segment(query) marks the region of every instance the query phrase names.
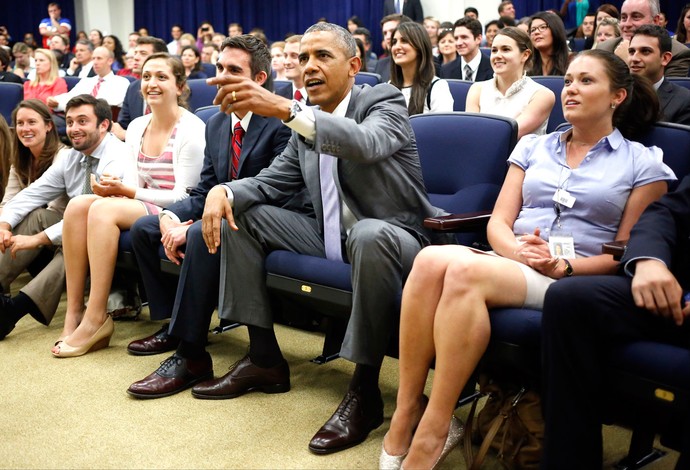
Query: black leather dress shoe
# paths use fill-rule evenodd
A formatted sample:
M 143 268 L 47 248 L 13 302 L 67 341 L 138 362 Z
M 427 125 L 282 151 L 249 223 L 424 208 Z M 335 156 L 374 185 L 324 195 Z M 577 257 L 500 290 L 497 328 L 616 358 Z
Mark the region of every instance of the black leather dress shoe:
M 158 369 L 142 380 L 134 383 L 128 388 L 127 392 L 134 397 L 143 399 L 152 398 L 159 398 L 169 396 L 184 390 L 202 381 L 207 380 L 213 377 L 212 361 L 209 354 L 205 352 L 205 357 L 197 360 L 186 359 L 175 354 L 163 361 Z
M 13 303 L 11 297 L 1 294 L 0 295 L 0 340 L 3 340 L 15 327 L 15 323 L 11 318 L 13 315 Z
M 269 368 L 261 368 L 252 363 L 248 355 L 232 366 L 229 372 L 221 378 L 207 381 L 193 387 L 192 394 L 195 398 L 206 399 L 227 399 L 234 398 L 251 391 L 261 391 L 269 394 L 286 392 L 290 390 L 290 378 L 289 367 L 285 359 L 279 365 Z
M 180 342 L 181 339 L 171 336 L 167 333 L 168 329 L 168 324 L 165 324 L 161 329 L 152 335 L 142 339 L 133 341 L 128 345 L 127 350 L 132 355 L 142 356 L 153 355 L 176 350 Z
M 383 422 L 383 402 L 379 391 L 375 397 L 364 397 L 359 390 L 349 390 L 336 411 L 314 436 L 309 445 L 309 450 L 317 454 L 329 454 L 350 448 L 364 441 L 370 432 L 380 426 Z

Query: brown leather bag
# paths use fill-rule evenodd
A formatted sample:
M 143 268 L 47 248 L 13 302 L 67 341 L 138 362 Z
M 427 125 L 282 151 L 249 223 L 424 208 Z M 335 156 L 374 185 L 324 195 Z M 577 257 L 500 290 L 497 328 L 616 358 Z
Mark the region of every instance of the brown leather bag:
M 498 460 L 509 469 L 538 469 L 542 452 L 544 433 L 544 424 L 541 408 L 540 397 L 537 392 L 523 388 L 509 387 L 481 378 L 480 392 L 489 396 L 485 405 L 474 420 L 477 403 L 481 396 L 475 398 L 466 424 L 464 448 L 467 468 L 471 470 L 479 470 L 490 448 L 497 453 Z M 472 440 L 481 444 L 476 459 L 473 455 Z

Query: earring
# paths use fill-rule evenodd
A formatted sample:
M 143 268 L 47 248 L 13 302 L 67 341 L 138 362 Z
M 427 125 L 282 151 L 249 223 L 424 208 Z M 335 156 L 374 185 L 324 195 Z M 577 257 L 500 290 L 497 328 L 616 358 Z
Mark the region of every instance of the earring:
M 616 108 L 616 104 L 614 103 L 613 103 L 610 105 L 611 109 L 615 109 Z

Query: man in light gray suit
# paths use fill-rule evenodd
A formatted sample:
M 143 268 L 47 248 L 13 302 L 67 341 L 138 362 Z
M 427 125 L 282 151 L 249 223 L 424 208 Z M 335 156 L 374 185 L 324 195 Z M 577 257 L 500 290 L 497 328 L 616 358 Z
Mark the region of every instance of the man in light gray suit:
M 384 83 L 375 87 L 354 87 L 354 78 L 361 65 L 352 36 L 343 27 L 320 22 L 307 30 L 301 41 L 300 60 L 310 101 L 320 108 L 310 108 L 269 93 L 240 77 L 217 77 L 208 82 L 221 86 L 216 101 L 224 112 L 239 110 L 280 118 L 294 131 L 285 151 L 258 175 L 214 187 L 208 194 L 202 220 L 205 243 L 211 252 L 221 250 L 221 290 L 219 304 L 220 317 L 247 324 L 250 338 L 249 353 L 223 377 L 196 385 L 191 393 L 198 398 L 233 398 L 254 389 L 276 394 L 290 389 L 289 369 L 275 338 L 263 262 L 267 253 L 279 249 L 326 258 L 349 260 L 352 266 L 353 308 L 340 355 L 357 364 L 348 392 L 335 413 L 313 438 L 308 448 L 316 453 L 325 454 L 355 446 L 383 422 L 383 404 L 378 384 L 379 371 L 389 340 L 396 326 L 397 296 L 419 250 L 429 243 L 430 234 L 423 226 L 423 219 L 441 212 L 430 205 L 424 186 L 414 137 L 403 97 L 396 88 Z M 182 339 L 177 352 L 154 373 L 129 387 L 130 394 L 140 398 L 165 396 L 182 390 L 203 379 L 213 368 L 204 346 L 210 318 L 177 318 L 173 318 L 169 333 Z M 283 204 L 306 187 L 315 211 L 315 217 L 283 209 Z

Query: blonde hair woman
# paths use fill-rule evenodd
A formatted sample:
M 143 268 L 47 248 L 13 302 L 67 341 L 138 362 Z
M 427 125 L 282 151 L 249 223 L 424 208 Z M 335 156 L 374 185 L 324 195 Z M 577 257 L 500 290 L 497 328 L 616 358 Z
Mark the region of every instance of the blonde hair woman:
M 63 78 L 59 77 L 57 60 L 52 52 L 46 49 L 39 48 L 35 51 L 36 75 L 34 79 L 24 83 L 24 99 L 37 99 L 45 103 L 48 97 L 62 94 L 67 92 L 67 86 L 66 82 Z

